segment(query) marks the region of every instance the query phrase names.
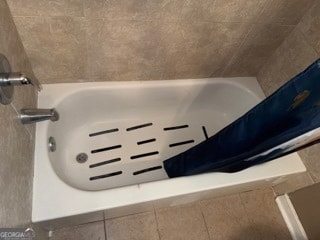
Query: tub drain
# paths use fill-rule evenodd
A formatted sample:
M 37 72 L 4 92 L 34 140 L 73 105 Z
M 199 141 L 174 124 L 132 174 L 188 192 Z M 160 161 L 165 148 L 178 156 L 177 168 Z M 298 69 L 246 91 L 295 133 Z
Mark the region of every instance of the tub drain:
M 81 153 L 76 156 L 76 161 L 79 163 L 83 163 L 87 161 L 88 157 L 89 156 L 85 153 Z

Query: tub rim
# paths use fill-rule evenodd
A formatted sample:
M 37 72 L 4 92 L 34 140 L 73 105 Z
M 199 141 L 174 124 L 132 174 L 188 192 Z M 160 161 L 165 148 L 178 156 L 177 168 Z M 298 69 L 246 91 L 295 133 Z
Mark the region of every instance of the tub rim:
M 214 190 L 218 191 L 224 188 L 237 185 L 258 183 L 260 181 L 273 181 L 286 175 L 290 175 L 306 171 L 305 167 L 296 153 L 287 156 L 278 161 L 269 162 L 264 165 L 256 166 L 230 176 L 226 183 L 225 173 L 211 173 L 173 179 L 168 179 L 155 182 L 145 183 L 118 188 L 98 191 L 94 192 L 75 189 L 64 183 L 54 172 L 50 164 L 50 160 L 44 161 L 45 156 L 42 154 L 47 151 L 46 144 L 40 142 L 45 136 L 44 131 L 49 123 L 43 122 L 37 124 L 36 131 L 35 156 L 34 171 L 33 194 L 32 222 L 40 222 L 89 213 L 126 206 L 134 204 L 160 200 L 195 193 Z M 263 99 L 264 95 L 254 76 L 249 78 L 218 78 L 174 80 L 170 80 L 127 82 L 79 83 L 49 84 L 44 86 L 44 90 L 38 95 L 38 107 L 51 107 L 55 105 L 65 97 L 70 92 L 77 91 L 81 88 L 98 88 L 99 86 L 110 87 L 115 86 L 126 87 L 138 84 L 144 84 L 155 87 L 158 84 L 167 84 L 204 83 L 208 81 L 227 82 L 247 88 L 248 91 Z M 92 206 L 90 201 L 96 200 L 96 205 Z M 246 179 L 242 179 L 242 175 L 246 175 Z M 79 201 L 73 201 L 76 197 Z M 62 91 L 58 88 L 64 87 Z M 57 93 L 59 97 L 54 98 Z M 157 192 L 153 191 L 156 187 Z M 270 172 L 266 171 L 267 168 Z

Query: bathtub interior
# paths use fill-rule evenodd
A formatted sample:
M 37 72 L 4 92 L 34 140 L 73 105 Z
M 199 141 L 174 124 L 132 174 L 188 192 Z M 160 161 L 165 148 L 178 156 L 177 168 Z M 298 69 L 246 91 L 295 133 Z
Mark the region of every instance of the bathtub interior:
M 186 150 L 195 145 L 205 140 L 242 115 L 260 101 L 261 97 L 239 84 L 222 81 L 185 81 L 184 83 L 172 84 L 137 84 L 115 85 L 111 87 L 90 87 L 84 90 L 77 91 L 61 99 L 55 107 L 60 115 L 60 121 L 48 124 L 47 139 L 54 136 L 58 150 L 49 153 L 50 162 L 57 175 L 66 183 L 75 188 L 83 190 L 100 190 L 160 180 L 168 178 L 162 163 L 166 159 Z
M 138 139 L 151 136 L 147 134 L 153 129 L 160 155 L 169 151 L 179 151 L 192 145 L 185 145 L 169 148 L 168 144 L 183 137 L 190 137 L 201 140 L 206 139 L 201 126 L 206 125 L 208 135 L 212 135 L 221 128 L 241 115 L 264 98 L 261 88 L 255 78 L 225 78 L 170 80 L 139 82 L 100 82 L 60 84 L 45 84 L 38 96 L 38 108 L 57 108 L 62 118 L 57 122 L 44 121 L 36 124 L 35 154 L 33 192 L 32 222 L 37 223 L 49 230 L 63 228 L 114 217 L 119 217 L 156 208 L 168 207 L 204 199 L 256 189 L 265 186 L 273 186 L 307 171 L 297 153 L 234 173 L 210 173 L 155 181 L 149 174 L 155 174 L 156 170 L 149 173 L 145 183 L 137 184 L 131 182 L 125 187 L 110 187 L 109 177 L 92 182 L 101 186 L 92 186 L 88 179 L 97 168 L 89 168 L 89 161 L 95 162 L 108 160 L 102 156 L 96 160 L 89 156 L 89 160 L 82 164 L 76 162 L 75 155 L 83 150 L 77 146 L 82 143 L 90 150 L 87 144 L 92 140 L 95 147 L 105 146 L 108 141 L 115 141 L 115 135 L 121 140 L 133 142 L 134 150 L 140 147 L 152 152 L 152 143 L 137 145 Z M 110 140 L 111 135 L 103 134 L 91 138 L 88 134 L 93 131 L 102 131 L 106 128 L 118 127 L 120 131 L 111 133 L 114 138 Z M 56 152 L 48 154 L 48 138 L 51 134 L 56 138 L 57 146 Z M 187 123 L 190 127 L 172 131 L 163 131 L 164 127 Z M 154 125 L 130 131 L 125 129 L 151 121 Z M 134 153 L 123 145 L 122 153 L 129 157 Z M 139 164 L 147 159 L 142 158 L 127 161 Z M 129 139 L 129 134 L 135 135 L 142 131 L 138 137 Z M 123 160 L 111 164 L 121 166 Z M 84 178 L 87 185 L 79 184 Z

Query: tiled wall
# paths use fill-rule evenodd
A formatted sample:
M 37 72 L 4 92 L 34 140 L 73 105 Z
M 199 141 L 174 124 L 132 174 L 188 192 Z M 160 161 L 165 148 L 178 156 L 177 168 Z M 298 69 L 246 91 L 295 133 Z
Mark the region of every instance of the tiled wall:
M 17 118 L 17 111 L 25 107 L 36 107 L 36 91 L 31 87 L 25 86 L 20 88 L 15 89 L 14 101 L 9 105 L 0 105 L 0 199 L 0 227 L 14 227 L 31 226 L 32 194 L 33 162 L 34 140 L 34 127 L 30 126 L 24 127 Z M 11 64 L 12 71 L 21 71 L 25 73 L 29 76 L 33 76 L 33 73 L 15 26 L 6 1 L 0 0 L 0 53 L 5 54 Z M 37 232 L 39 239 L 46 234 L 40 230 Z
M 41 0 L 10 0 L 9 3 L 19 32 L 36 75 L 44 83 L 91 81 L 164 79 L 197 78 L 215 76 L 255 76 L 264 62 L 292 30 L 315 0 L 167 0 L 61 0 L 57 1 Z
M 269 95 L 291 78 L 303 70 L 315 60 L 320 57 L 320 1 L 316 1 L 312 8 L 310 9 L 291 33 L 273 54 L 258 74 L 258 80 L 266 94 Z M 303 160 L 313 181 L 320 182 L 320 146 L 319 144 L 299 152 L 299 153 Z M 302 180 L 308 184 L 312 183 L 306 175 Z

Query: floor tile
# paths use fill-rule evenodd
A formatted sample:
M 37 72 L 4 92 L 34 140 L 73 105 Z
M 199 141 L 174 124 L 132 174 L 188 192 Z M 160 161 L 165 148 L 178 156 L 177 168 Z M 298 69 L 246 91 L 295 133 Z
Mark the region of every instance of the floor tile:
M 111 219 L 105 221 L 107 237 L 108 240 L 159 240 L 159 233 L 158 235 L 156 220 L 154 212 L 147 212 L 145 213 L 137 214 L 119 218 Z
M 52 240 L 105 240 L 104 222 L 102 221 L 98 221 L 100 222 L 95 222 L 81 225 L 70 228 L 60 229 L 62 230 L 57 230 L 53 232 L 53 236 L 49 239 Z
M 98 221 L 100 222 L 96 222 L 88 224 L 80 225 L 76 227 L 75 226 L 74 233 L 75 240 L 105 240 L 105 233 L 104 222 L 102 221 Z
M 201 206 L 211 239 L 217 240 L 220 239 L 227 240 L 254 239 L 254 233 L 247 216 L 243 205 L 242 204 L 239 194 L 235 194 L 219 198 L 201 201 Z
M 240 194 L 241 199 L 245 209 L 251 225 L 255 233 L 255 239 L 264 240 L 262 239 L 271 240 L 273 239 L 282 240 L 292 239 L 291 238 L 285 223 L 277 206 L 275 201 L 275 197 L 270 187 L 266 189 L 256 190 Z
M 52 236 L 48 239 L 53 240 L 75 240 L 74 233 L 74 228 L 66 228 L 64 229 L 53 231 Z
M 190 204 L 177 207 L 167 208 L 156 211 L 157 220 L 160 234 L 161 240 L 208 240 L 209 238 L 206 226 L 201 211 L 200 205 L 197 203 L 193 204 Z

